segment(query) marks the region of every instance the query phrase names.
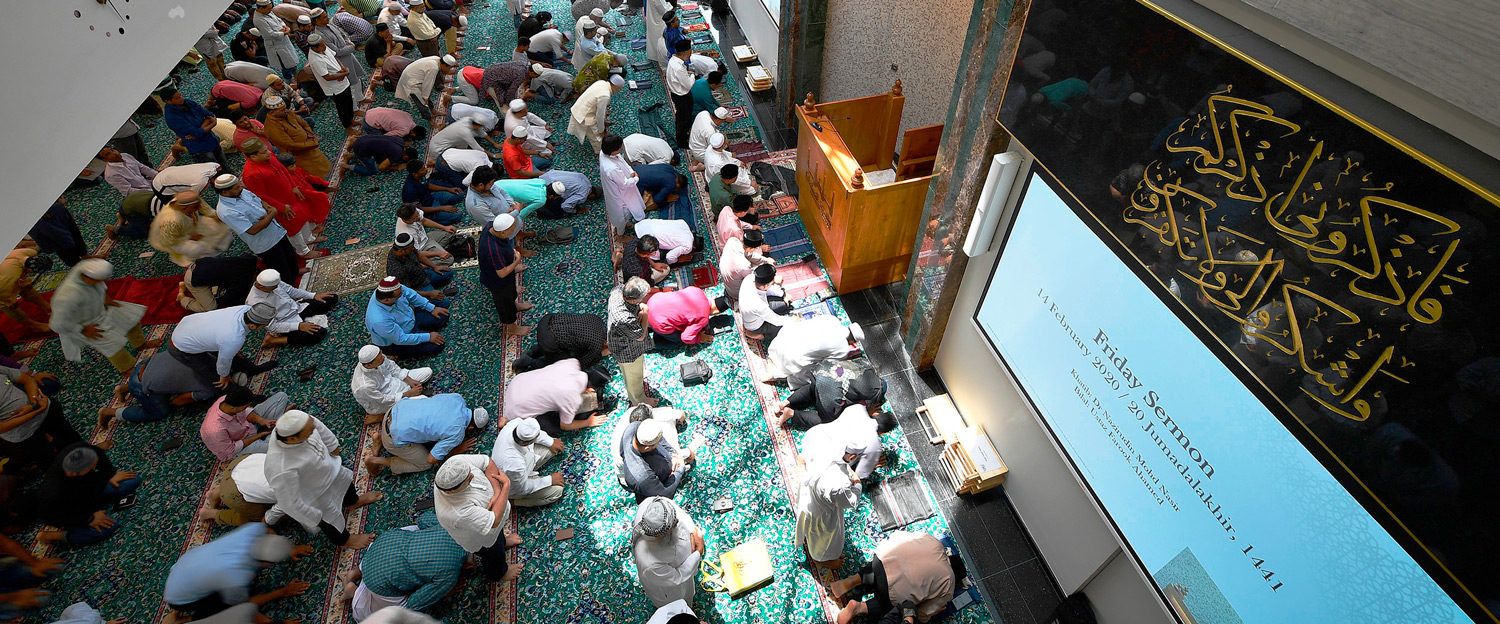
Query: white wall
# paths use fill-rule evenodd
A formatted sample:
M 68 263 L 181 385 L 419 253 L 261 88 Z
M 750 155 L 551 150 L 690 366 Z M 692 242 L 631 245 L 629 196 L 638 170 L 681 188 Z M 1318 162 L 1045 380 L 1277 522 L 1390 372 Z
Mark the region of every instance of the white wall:
M 778 48 L 780 29 L 761 0 L 730 0 L 730 7 L 746 39 L 755 51 L 759 62 L 773 77 L 778 75 Z M 794 0 L 782 0 L 788 2 Z
M 225 0 L 112 0 L 114 8 L 89 0 L 6 1 L 5 19 L 0 21 L 0 57 L 8 59 L 3 76 L 7 87 L 0 90 L 0 167 L 7 198 L 0 211 L 8 226 L 0 234 L 0 246 L 8 250 L 55 200 L 229 4 Z
M 1078 479 L 1074 475 L 972 320 L 998 253 L 992 252 L 970 260 L 934 365 L 958 408 L 969 422 L 982 424 L 1009 469 L 1003 488 L 1065 594 L 1083 590 L 1088 595 L 1102 624 L 1149 624 L 1172 621 L 1120 545 Z
M 874 95 L 889 91 L 898 78 L 902 81 L 905 99 L 901 131 L 945 122 L 960 58 L 967 52 L 963 45 L 974 4 L 972 0 L 934 0 L 917 5 L 893 0 L 828 0 L 826 30 L 823 47 L 823 76 L 818 101 L 834 101 Z

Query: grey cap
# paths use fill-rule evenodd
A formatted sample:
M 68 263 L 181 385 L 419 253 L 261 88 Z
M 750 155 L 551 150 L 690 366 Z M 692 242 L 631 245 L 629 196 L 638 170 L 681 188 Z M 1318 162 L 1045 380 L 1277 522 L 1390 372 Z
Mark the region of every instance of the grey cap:
M 251 305 L 245 313 L 244 319 L 247 324 L 260 325 L 265 325 L 275 318 L 275 307 L 267 303 L 262 302 Z
M 65 473 L 75 474 L 84 472 L 93 468 L 98 460 L 98 454 L 92 447 L 80 446 L 72 450 L 63 457 L 61 466 Z
M 675 506 L 670 499 L 662 496 L 654 496 L 641 503 L 635 518 L 635 529 L 641 535 L 649 537 L 658 538 L 668 534 L 677 526 L 678 518 Z

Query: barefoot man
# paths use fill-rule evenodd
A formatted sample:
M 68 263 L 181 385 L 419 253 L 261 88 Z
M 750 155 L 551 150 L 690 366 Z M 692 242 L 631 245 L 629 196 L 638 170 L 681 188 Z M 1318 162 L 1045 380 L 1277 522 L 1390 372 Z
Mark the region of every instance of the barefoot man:
M 290 516 L 310 532 L 321 531 L 334 545 L 358 550 L 368 546 L 373 538 L 372 533 L 350 534 L 347 530 L 346 513 L 380 500 L 383 495 L 378 492 L 357 493 L 353 483 L 353 472 L 339 460 L 339 441 L 321 421 L 300 410 L 288 410 L 278 419 L 265 463 L 265 475 L 272 488 L 277 505 L 267 514 L 267 520 L 273 524 L 283 515 Z

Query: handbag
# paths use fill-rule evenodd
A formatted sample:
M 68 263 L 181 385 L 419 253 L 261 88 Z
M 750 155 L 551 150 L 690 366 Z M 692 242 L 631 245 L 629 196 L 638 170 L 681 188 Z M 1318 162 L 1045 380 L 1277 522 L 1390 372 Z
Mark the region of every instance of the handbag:
M 464 234 L 451 236 L 443 245 L 444 250 L 451 254 L 455 261 L 467 260 L 476 257 L 476 244 L 474 239 L 470 235 Z
M 681 380 L 684 387 L 689 387 L 702 384 L 707 382 L 712 378 L 713 372 L 710 366 L 701 359 L 694 359 L 680 365 L 680 370 Z

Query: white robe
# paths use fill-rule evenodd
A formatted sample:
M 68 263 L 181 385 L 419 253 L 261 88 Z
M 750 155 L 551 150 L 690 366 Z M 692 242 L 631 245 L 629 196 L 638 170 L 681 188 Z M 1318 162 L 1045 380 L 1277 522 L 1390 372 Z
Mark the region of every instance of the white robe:
M 602 137 L 604 131 L 603 127 L 608 115 L 608 108 L 613 95 L 613 87 L 608 80 L 598 80 L 581 93 L 570 109 L 569 122 L 567 133 L 579 139 L 581 143 L 589 144 L 591 136 Z
M 795 537 L 795 545 L 805 548 L 812 559 L 821 562 L 831 561 L 839 558 L 842 554 L 845 542 L 844 512 L 858 502 L 858 493 L 852 483 L 848 466 L 838 462 L 822 464 L 820 470 L 814 472 L 812 464 L 801 485 L 797 501 Z
M 768 369 L 773 377 L 784 377 L 793 391 L 809 383 L 810 369 L 819 362 L 846 358 L 850 350 L 848 342 L 849 329 L 835 316 L 819 315 L 805 320 L 789 322 L 784 325 L 768 350 L 767 359 Z
M 277 500 L 276 509 L 295 520 L 311 533 L 317 531 L 320 522 L 326 522 L 342 532 L 346 527 L 343 503 L 344 494 L 353 482 L 353 472 L 341 464 L 340 458 L 330 453 L 340 447 L 337 438 L 320 420 L 313 417 L 314 431 L 303 443 L 288 445 L 272 436 L 266 458 L 265 473 Z
M 730 184 L 730 188 L 738 194 L 751 194 L 755 189 L 747 166 L 726 149 L 719 149 L 707 148 L 702 159 L 705 165 L 705 179 L 711 180 L 719 178 L 720 170 L 728 164 L 734 164 L 739 168 L 740 172 L 736 179 Z
M 873 474 L 883 449 L 875 420 L 871 418 L 865 406 L 858 404 L 848 405 L 834 422 L 817 425 L 813 429 L 828 428 L 828 434 L 840 447 L 840 459 L 843 452 L 858 448 L 859 456 L 853 463 L 852 470 L 862 480 L 867 480 Z M 809 437 L 813 433 L 809 429 Z
M 551 156 L 550 150 L 547 149 L 547 143 L 551 133 L 544 120 L 530 111 L 523 117 L 511 112 L 507 109 L 505 115 L 504 136 L 510 137 L 514 128 L 524 126 L 528 128 L 528 138 L 522 146 L 533 151 L 543 152 L 542 156 Z
M 639 221 L 645 219 L 645 207 L 641 192 L 638 188 L 638 176 L 624 159 L 622 150 L 620 154 L 610 156 L 600 153 L 600 177 L 604 192 L 604 199 L 609 223 L 618 233 L 631 221 Z
M 691 517 L 679 506 L 675 504 L 678 520 L 676 527 L 662 538 L 634 537 L 633 551 L 640 581 L 648 597 L 656 608 L 681 600 L 692 602 L 702 555 L 692 548 L 692 534 L 698 529 Z
M 399 367 L 394 360 L 387 358 L 378 368 L 369 369 L 360 364 L 356 364 L 351 380 L 351 391 L 355 399 L 368 414 L 383 414 L 388 412 L 394 405 L 412 387 L 405 381 L 411 371 Z
M 68 274 L 53 295 L 50 328 L 59 335 L 62 352 L 67 360 L 76 362 L 81 360 L 82 347 L 91 346 L 107 357 L 119 352 L 128 344 L 127 333 L 139 324 L 146 311 L 146 307 L 138 304 L 122 302 L 117 306 L 106 306 L 106 285 L 102 282 L 91 285 L 83 282 L 79 270 L 76 266 Z M 90 324 L 97 324 L 104 334 L 94 340 L 83 335 L 83 328 Z
M 420 58 L 406 66 L 399 78 L 395 96 L 398 100 L 409 101 L 409 96 L 414 94 L 424 101 L 429 99 L 440 74 L 441 66 L 440 58 L 436 56 Z
M 671 57 L 666 48 L 664 33 L 666 26 L 662 16 L 672 7 L 664 0 L 645 0 L 645 17 L 647 36 L 647 54 L 648 58 L 664 68 Z

